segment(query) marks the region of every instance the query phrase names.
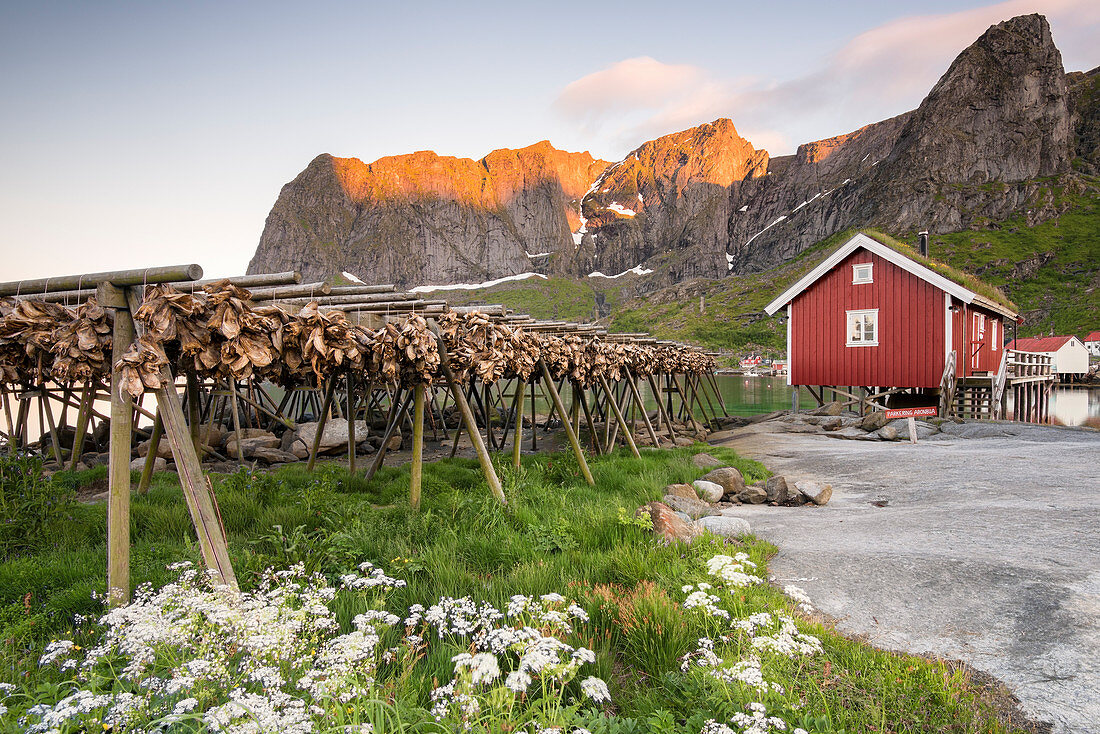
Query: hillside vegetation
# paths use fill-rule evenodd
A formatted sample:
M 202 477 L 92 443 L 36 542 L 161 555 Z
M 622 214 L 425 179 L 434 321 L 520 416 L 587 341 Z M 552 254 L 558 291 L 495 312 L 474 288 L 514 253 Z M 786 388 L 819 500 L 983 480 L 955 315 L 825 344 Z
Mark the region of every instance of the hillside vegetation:
M 588 322 L 600 315 L 613 332 L 648 332 L 657 336 L 742 353 L 756 351 L 778 356 L 785 348 L 785 327 L 778 319 L 765 316 L 763 306 L 818 264 L 856 230 L 847 230 L 830 236 L 779 267 L 754 274 L 716 279 L 694 279 L 639 297 L 630 297 L 646 276 L 627 276 L 619 280 L 550 278 L 511 282 L 487 289 L 446 294 L 452 302 L 470 304 L 500 303 L 538 318 Z M 933 236 L 929 245 L 934 267 L 944 265 L 972 275 L 997 288 L 1019 307 L 1023 320 L 1018 330 L 1021 337 L 1047 333 L 1083 335 L 1100 327 L 1100 191 L 1096 188 L 1100 180 L 1085 178 L 1089 188 L 1077 194 L 1053 185 L 1041 194 L 1065 212 L 1036 226 L 1027 226 L 1026 212 L 999 223 L 986 223 L 985 228 Z M 916 232 L 890 234 L 864 229 L 889 244 L 916 246 Z

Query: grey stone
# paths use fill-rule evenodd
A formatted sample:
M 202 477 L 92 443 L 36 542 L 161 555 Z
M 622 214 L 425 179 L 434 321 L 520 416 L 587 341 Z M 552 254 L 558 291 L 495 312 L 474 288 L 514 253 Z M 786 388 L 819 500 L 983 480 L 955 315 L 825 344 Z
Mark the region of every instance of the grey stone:
M 692 461 L 693 465 L 699 468 L 708 468 L 722 466 L 723 462 L 711 455 L 706 453 L 698 453 L 692 456 Z
M 917 420 L 915 422 L 918 440 L 930 437 L 940 432 L 939 428 L 924 421 Z M 899 440 L 908 440 L 910 437 L 908 425 L 908 419 L 897 419 L 888 423 L 888 426 L 894 428 L 897 432 Z
M 834 431 L 840 428 L 843 424 L 843 419 L 838 416 L 829 416 L 819 424 L 824 431 Z
M 749 522 L 743 518 L 724 515 L 703 517 L 695 521 L 695 526 L 704 531 L 710 532 L 723 537 L 733 538 L 749 534 L 751 530 Z
M 698 493 L 693 485 L 687 484 L 672 484 L 665 487 L 663 491 L 663 495 L 669 495 L 681 497 L 688 499 L 695 500 L 699 499 Z
M 839 416 L 843 411 L 840 401 L 833 401 L 827 403 L 820 407 L 809 412 L 809 415 L 814 416 Z
M 782 503 L 786 497 L 787 489 L 787 482 L 783 476 L 776 475 L 768 478 L 764 482 L 764 488 L 766 493 L 767 501 L 772 502 Z
M 745 486 L 745 482 L 742 474 L 736 468 L 730 467 L 722 467 L 709 472 L 701 478 L 703 481 L 712 482 L 721 486 L 725 494 L 735 494 L 741 491 Z
M 746 504 L 762 504 L 768 501 L 768 496 L 765 489 L 757 486 L 752 486 L 744 488 L 737 496 L 738 500 Z
M 265 436 L 258 436 L 250 438 L 242 438 L 240 442 L 240 447 L 245 459 L 253 456 L 257 449 L 278 449 L 281 443 L 280 439 L 272 434 Z M 238 443 L 236 439 L 232 437 L 227 442 L 225 449 L 226 454 L 233 459 L 238 459 Z
M 851 440 L 868 440 L 873 441 L 880 439 L 875 433 L 868 433 L 859 428 L 853 427 L 847 427 L 827 433 L 830 437 Z
M 879 430 L 888 422 L 884 411 L 873 411 L 863 418 L 861 422 L 861 428 L 866 431 L 870 432 Z
M 693 481 L 693 485 L 698 494 L 698 498 L 708 503 L 713 504 L 721 500 L 726 491 L 722 485 L 705 479 L 702 479 Z
M 817 505 L 825 505 L 831 499 L 832 493 L 832 487 L 828 484 L 824 484 L 814 481 L 802 481 L 796 483 L 797 489 L 810 501 Z
M 251 457 L 271 463 L 291 463 L 299 461 L 299 457 L 295 453 L 283 451 L 277 448 L 260 447 L 253 450 Z
M 326 421 L 319 446 L 319 452 L 325 452 L 342 446 L 346 451 L 348 441 L 348 424 L 346 419 L 336 418 L 331 418 Z M 294 433 L 303 443 L 307 448 L 311 446 L 317 431 L 317 422 L 301 423 Z M 367 436 L 367 425 L 365 421 L 356 421 L 355 428 L 356 436 Z M 289 446 L 280 446 L 284 450 L 288 450 L 297 454 L 293 447 L 293 437 Z
M 683 520 L 689 523 L 693 522 L 691 517 L 687 513 L 681 512 L 674 513 Z
M 131 471 L 141 471 L 143 470 L 148 457 L 140 457 L 132 460 L 130 464 Z M 167 470 L 167 461 L 163 458 L 158 456 L 154 458 L 153 469 L 154 472 L 163 471 Z
M 898 431 L 892 426 L 886 425 L 875 432 L 878 437 L 883 440 L 892 441 L 898 440 Z
M 707 503 L 699 499 L 690 499 L 673 495 L 667 495 L 662 498 L 662 502 L 676 511 L 683 512 L 695 519 L 703 516 L 717 514 L 717 510 Z

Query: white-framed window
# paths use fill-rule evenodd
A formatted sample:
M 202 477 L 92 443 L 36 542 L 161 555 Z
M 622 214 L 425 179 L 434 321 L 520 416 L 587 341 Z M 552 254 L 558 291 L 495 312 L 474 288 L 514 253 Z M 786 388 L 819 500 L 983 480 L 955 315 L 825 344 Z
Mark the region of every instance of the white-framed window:
M 847 337 L 846 346 L 878 346 L 878 309 L 869 309 L 867 310 L 855 310 L 847 311 Z
M 858 263 L 853 265 L 853 284 L 873 283 L 873 263 Z
M 998 343 L 1002 340 L 998 337 L 998 321 L 994 320 L 991 320 L 991 339 L 992 351 L 998 351 L 1000 344 Z

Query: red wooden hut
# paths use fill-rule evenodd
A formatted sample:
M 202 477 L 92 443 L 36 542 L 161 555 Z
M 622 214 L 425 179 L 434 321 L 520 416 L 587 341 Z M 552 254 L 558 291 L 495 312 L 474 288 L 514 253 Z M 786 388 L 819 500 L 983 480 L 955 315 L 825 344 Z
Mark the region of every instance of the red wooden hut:
M 1006 302 L 975 292 L 977 282 L 925 258 L 859 232 L 765 308 L 770 316 L 786 308 L 787 322 L 788 382 L 796 386 L 809 386 L 817 398 L 823 401 L 823 391 L 814 393 L 813 387 L 863 387 L 876 395 L 938 391 L 949 372 L 952 386 L 957 378 L 997 373 L 1005 343 L 1005 324 L 1017 322 L 1018 315 Z M 863 398 L 850 391 L 840 390 L 854 401 Z

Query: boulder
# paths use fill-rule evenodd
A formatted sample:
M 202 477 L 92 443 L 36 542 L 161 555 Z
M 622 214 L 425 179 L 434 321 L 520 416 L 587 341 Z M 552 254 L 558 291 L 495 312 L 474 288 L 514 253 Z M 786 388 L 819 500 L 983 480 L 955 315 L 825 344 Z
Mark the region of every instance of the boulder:
M 242 440 L 261 438 L 276 438 L 276 445 L 278 445 L 278 440 L 272 432 L 263 429 L 255 428 L 241 428 L 240 435 Z M 220 438 L 221 445 L 227 445 L 236 441 L 236 431 L 217 432 L 216 430 L 211 433 L 211 437 Z M 202 429 L 206 426 L 200 427 L 200 435 L 202 435 Z M 216 446 L 220 444 L 207 444 L 212 446 Z
M 705 469 L 723 466 L 723 462 L 709 454 L 705 453 L 699 453 L 692 456 L 692 462 L 694 466 Z
M 397 432 L 395 432 L 386 443 L 386 451 L 399 451 L 402 446 L 403 438 L 401 434 Z
M 868 433 L 857 427 L 846 427 L 831 431 L 827 435 L 834 438 L 853 440 L 865 440 L 876 441 L 879 437 L 874 433 Z
M 870 413 L 862 419 L 860 426 L 866 432 L 876 431 L 886 425 L 887 421 L 885 412 L 881 411 L 875 411 Z
M 660 502 L 651 502 L 639 508 L 635 515 L 645 513 L 649 514 L 653 527 L 653 533 L 669 542 L 679 541 L 689 542 L 701 532 L 696 526 L 684 520 L 669 506 Z
M 299 461 L 299 457 L 294 453 L 283 451 L 277 448 L 260 447 L 255 449 L 252 454 L 252 458 L 258 459 L 271 463 L 290 463 Z
M 784 491 L 780 493 L 778 503 L 782 506 L 794 507 L 806 504 L 808 500 L 797 487 L 795 483 L 786 483 Z
M 673 495 L 667 495 L 662 498 L 662 502 L 674 510 L 688 514 L 691 518 L 696 519 L 703 516 L 717 514 L 717 510 L 707 503 L 697 498 L 686 498 Z
M 839 416 L 828 416 L 819 424 L 824 431 L 834 431 L 842 427 L 843 421 Z
M 668 495 L 681 497 L 694 500 L 699 499 L 698 493 L 693 485 L 687 484 L 672 484 L 665 487 L 663 491 L 663 495 Z
M 130 471 L 142 471 L 148 458 L 149 457 L 140 457 L 133 460 L 130 465 Z M 158 456 L 154 458 L 153 470 L 156 472 L 159 471 L 165 471 L 167 468 L 167 463 L 165 459 Z
M 674 513 L 683 520 L 688 523 L 692 523 L 693 522 L 690 516 L 685 513 L 681 512 Z
M 821 429 L 815 425 L 796 423 L 785 424 L 784 429 L 786 432 L 797 433 L 806 433 L 810 434 L 817 433 L 821 433 Z
M 886 425 L 876 431 L 875 433 L 881 440 L 894 441 L 898 440 L 898 430 L 891 426 Z
M 803 481 L 796 483 L 796 487 L 806 499 L 817 505 L 824 505 L 831 499 L 832 491 L 831 485 L 812 481 Z
M 325 424 L 318 450 L 322 453 L 341 446 L 346 449 L 348 441 L 348 421 L 340 418 L 330 418 Z M 307 447 L 311 446 L 317 431 L 317 422 L 301 423 L 294 433 Z M 367 436 L 367 425 L 365 421 L 356 421 L 355 428 L 356 436 Z M 283 447 L 283 450 L 294 450 L 289 447 Z
M 200 443 L 213 447 L 218 447 L 223 444 L 227 431 L 219 425 L 212 425 L 204 424 L 199 427 L 199 437 Z M 246 430 L 258 430 L 256 429 L 242 429 L 242 433 Z
M 726 492 L 723 486 L 712 481 L 700 479 L 693 482 L 693 485 L 698 494 L 698 498 L 708 503 L 712 504 L 720 501 Z
M 737 494 L 737 499 L 746 504 L 762 504 L 768 501 L 768 495 L 764 488 L 755 485 L 744 488 L 741 492 Z
M 720 443 L 731 439 L 738 435 L 738 430 L 721 430 L 711 433 L 708 437 L 708 441 L 714 444 Z
M 691 446 L 695 444 L 695 439 L 687 438 L 683 436 L 677 436 L 674 440 L 675 445 L 679 447 L 684 447 Z
M 764 488 L 768 502 L 774 502 L 782 504 L 785 499 L 787 494 L 788 486 L 784 477 L 776 475 L 768 478 L 764 483 Z
M 751 530 L 748 521 L 739 517 L 721 515 L 719 516 L 710 516 L 701 518 L 694 523 L 701 531 L 710 532 L 723 537 L 733 538 L 749 534 Z
M 172 456 L 170 443 L 166 438 L 162 437 L 158 445 L 157 456 L 161 458 L 168 459 Z M 139 456 L 143 457 L 148 454 L 150 446 L 150 440 L 141 441 L 137 446 L 137 451 Z
M 704 481 L 712 482 L 721 486 L 725 494 L 736 494 L 745 488 L 745 481 L 740 471 L 732 467 L 722 467 L 709 472 L 700 479 Z
M 253 457 L 257 449 L 278 449 L 281 443 L 280 439 L 272 434 L 266 436 L 259 436 L 251 438 L 242 438 L 240 442 L 241 450 L 246 458 Z M 234 437 L 230 437 L 225 447 L 226 454 L 233 459 L 238 459 L 238 442 Z
M 810 415 L 817 416 L 839 416 L 843 411 L 840 401 L 832 401 L 814 410 L 810 411 Z

